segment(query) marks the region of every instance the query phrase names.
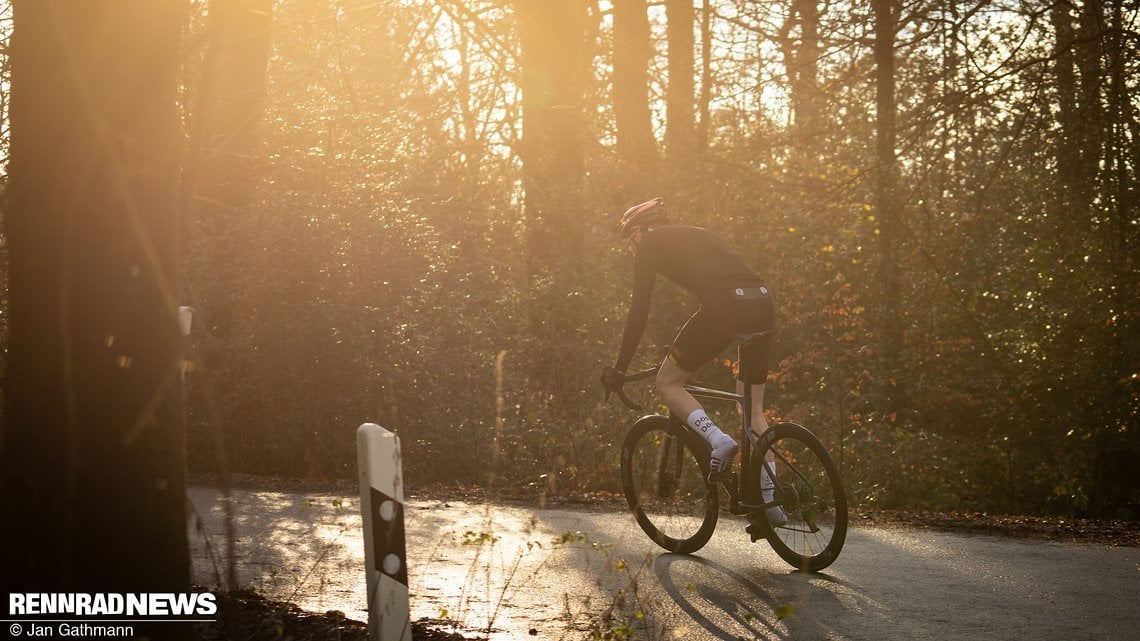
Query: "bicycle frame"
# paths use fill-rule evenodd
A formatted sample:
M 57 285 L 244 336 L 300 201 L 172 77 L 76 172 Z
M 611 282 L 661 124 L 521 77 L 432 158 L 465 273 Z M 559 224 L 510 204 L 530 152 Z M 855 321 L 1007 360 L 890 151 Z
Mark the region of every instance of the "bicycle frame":
M 740 475 L 729 473 L 718 481 L 729 494 L 731 513 L 739 515 L 751 514 L 780 504 L 775 501 L 766 503 L 758 496 L 760 485 L 753 475 L 758 474 L 760 466 L 752 464 L 752 440 L 750 436 L 752 412 L 752 381 L 743 381 L 743 393 L 738 393 L 707 387 L 698 383 L 686 383 L 683 388 L 695 397 L 737 402 L 740 406 L 742 414 L 740 453 Z M 661 366 L 657 366 L 624 377 L 624 382 L 631 382 L 655 375 Z M 607 399 L 610 391 L 616 392 L 624 404 L 636 410 L 642 410 L 640 406 L 630 400 L 621 388 L 607 391 Z M 771 333 L 761 332 L 756 334 L 738 335 L 738 340 L 745 344 L 755 337 Z M 670 413 L 670 417 L 688 429 L 682 418 Z M 770 479 L 775 477 L 774 470 L 768 470 Z M 745 368 L 746 363 L 741 362 L 740 367 Z M 763 465 L 768 465 L 767 461 L 763 461 Z
M 676 414 L 644 416 L 633 425 L 622 444 L 622 489 L 640 527 L 659 545 L 671 552 L 692 553 L 707 543 L 717 522 L 719 484 L 729 494 L 728 512 L 749 517 L 747 530 L 754 542 L 763 536 L 782 559 L 800 570 L 819 571 L 833 563 L 842 548 L 848 525 L 848 512 L 839 469 L 821 441 L 807 429 L 794 423 L 778 422 L 761 435 L 753 434 L 753 385 L 748 379 L 748 367 L 743 368 L 743 378 L 733 391 L 708 386 L 696 380 L 685 381 L 684 390 L 696 398 L 737 403 L 740 422 L 740 469 L 709 479 L 710 445 Z M 616 393 L 627 407 L 639 411 L 644 409 L 626 397 L 621 384 L 651 377 L 659 370 L 653 367 L 611 382 L 604 376 L 607 394 Z M 687 489 L 675 496 L 680 478 Z M 755 335 L 742 335 L 745 344 Z M 776 465 L 780 466 L 780 478 L 776 479 Z
M 730 513 L 737 515 L 748 515 L 779 504 L 775 502 L 767 504 L 759 500 L 757 496 L 742 496 L 746 493 L 755 494 L 755 488 L 759 488 L 759 483 L 754 483 L 753 475 L 759 472 L 759 466 L 752 465 L 752 440 L 750 436 L 752 408 L 752 385 L 744 384 L 742 394 L 695 384 L 685 384 L 683 388 L 695 397 L 737 402 L 742 410 L 740 465 L 739 479 L 735 471 L 720 479 L 720 483 L 730 496 Z M 673 416 L 674 420 L 680 420 L 680 417 Z

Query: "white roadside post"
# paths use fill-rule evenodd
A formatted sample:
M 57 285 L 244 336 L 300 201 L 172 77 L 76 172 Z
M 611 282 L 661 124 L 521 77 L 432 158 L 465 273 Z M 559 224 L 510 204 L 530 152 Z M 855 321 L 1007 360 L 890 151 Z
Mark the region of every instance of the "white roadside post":
M 374 641 L 411 641 L 411 633 L 405 539 L 402 469 L 399 440 L 395 434 L 375 424 L 365 423 L 357 429 L 358 457 L 368 600 L 368 637 Z

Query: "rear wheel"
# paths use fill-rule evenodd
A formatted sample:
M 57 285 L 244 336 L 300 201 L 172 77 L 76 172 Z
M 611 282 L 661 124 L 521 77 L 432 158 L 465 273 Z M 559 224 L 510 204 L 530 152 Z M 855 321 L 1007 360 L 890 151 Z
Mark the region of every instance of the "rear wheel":
M 699 437 L 676 421 L 663 416 L 649 416 L 641 419 L 632 426 L 623 443 L 621 457 L 622 483 L 627 502 L 639 525 L 654 542 L 673 553 L 691 553 L 706 545 L 715 528 L 718 515 L 718 496 L 716 486 L 707 482 L 707 447 Z
M 829 566 L 838 556 L 844 544 L 848 525 L 847 502 L 838 467 L 819 439 L 807 429 L 793 423 L 779 423 L 762 435 L 755 449 L 757 460 L 765 460 L 769 470 L 774 463 L 775 483 L 773 499 L 787 515 L 787 523 L 774 526 L 766 518 L 758 519 L 765 536 L 776 553 L 790 565 L 806 571 L 819 571 Z

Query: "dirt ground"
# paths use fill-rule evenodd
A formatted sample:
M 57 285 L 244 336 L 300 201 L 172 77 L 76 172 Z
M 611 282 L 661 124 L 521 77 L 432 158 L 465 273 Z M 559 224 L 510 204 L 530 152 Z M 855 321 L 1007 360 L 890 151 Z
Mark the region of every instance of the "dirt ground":
M 218 623 L 201 624 L 194 637 L 206 641 L 366 641 L 368 637 L 366 623 L 346 618 L 339 612 L 315 613 L 303 611 L 294 604 L 270 601 L 252 592 L 243 592 L 218 595 Z M 470 641 L 467 637 L 443 630 L 440 624 L 427 620 L 412 623 L 412 641 Z

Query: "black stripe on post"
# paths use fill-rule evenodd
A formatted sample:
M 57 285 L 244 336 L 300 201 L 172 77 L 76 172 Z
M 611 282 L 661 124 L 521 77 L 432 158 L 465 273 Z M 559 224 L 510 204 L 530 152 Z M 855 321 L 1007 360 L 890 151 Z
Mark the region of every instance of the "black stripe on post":
M 386 495 L 373 487 L 370 492 L 373 534 L 373 551 L 376 569 L 406 586 L 408 582 L 406 554 L 404 514 L 404 505 L 399 501 Z

